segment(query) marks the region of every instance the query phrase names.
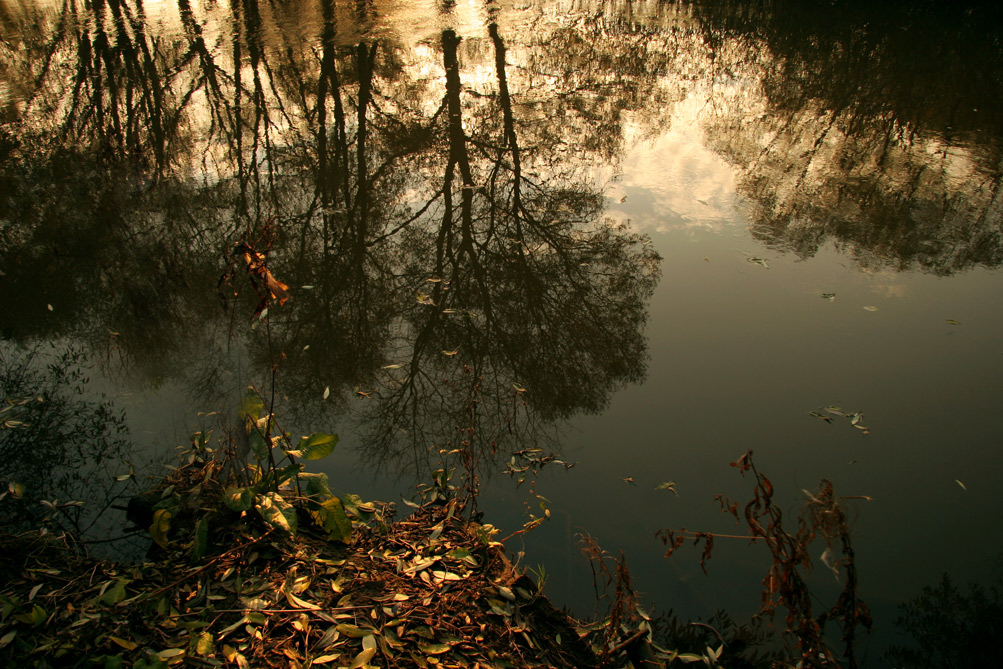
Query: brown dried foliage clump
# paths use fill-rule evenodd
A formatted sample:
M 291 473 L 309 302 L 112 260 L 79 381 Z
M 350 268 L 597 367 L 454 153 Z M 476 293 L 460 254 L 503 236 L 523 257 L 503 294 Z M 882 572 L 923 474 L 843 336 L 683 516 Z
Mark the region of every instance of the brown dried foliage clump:
M 871 619 L 868 607 L 859 597 L 855 557 L 846 509 L 846 498 L 836 497 L 831 482 L 823 479 L 816 492 L 803 491 L 806 501 L 801 513 L 795 519 L 796 528 L 792 533 L 785 528 L 783 512 L 774 500 L 773 483 L 757 469 L 752 459 L 752 451 L 748 451 L 731 464 L 744 476 L 750 473 L 753 480 L 753 497 L 740 509 L 740 504 L 721 495 L 715 497 L 723 511 L 748 526 L 748 536 L 681 530 L 662 530 L 658 533 L 667 547 L 665 556 L 669 557 L 689 539 L 696 545 L 703 543 L 701 566 L 704 570 L 713 550 L 715 537 L 745 539 L 764 544 L 770 553 L 771 565 L 762 582 L 761 614 L 772 617 L 778 607 L 785 608 L 787 630 L 795 639 L 795 654 L 799 667 L 837 667 L 844 664 L 852 669 L 858 666 L 854 652 L 858 627 L 870 629 Z M 813 596 L 806 581 L 813 564 L 809 548 L 819 537 L 825 542 L 823 560 L 839 579 L 841 568 L 845 573 L 842 590 L 836 602 L 829 608 L 816 615 L 813 609 Z M 825 626 L 830 621 L 836 622 L 842 631 L 843 651 L 839 656 L 825 643 Z

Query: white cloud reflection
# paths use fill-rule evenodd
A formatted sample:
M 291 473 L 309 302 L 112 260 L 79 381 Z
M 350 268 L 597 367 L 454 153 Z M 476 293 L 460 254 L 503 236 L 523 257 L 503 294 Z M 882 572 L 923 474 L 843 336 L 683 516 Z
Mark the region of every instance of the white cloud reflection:
M 611 181 L 607 194 L 611 202 L 607 215 L 618 220 L 630 219 L 633 225 L 646 232 L 665 232 L 678 229 L 699 229 L 720 232 L 739 223 L 741 198 L 737 191 L 739 172 L 705 144 L 705 133 L 701 126 L 702 113 L 707 104 L 707 95 L 694 92 L 674 107 L 673 113 L 664 130 L 652 136 L 649 119 L 627 118 L 625 124 L 625 143 L 628 148 L 617 170 L 617 178 L 610 167 L 606 179 Z

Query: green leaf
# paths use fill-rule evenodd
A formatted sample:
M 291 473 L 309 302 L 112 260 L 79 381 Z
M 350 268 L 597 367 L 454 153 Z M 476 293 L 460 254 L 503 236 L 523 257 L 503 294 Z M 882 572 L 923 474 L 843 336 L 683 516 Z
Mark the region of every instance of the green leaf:
M 148 660 L 140 659 L 133 665 L 134 669 L 168 669 L 168 665 L 154 655 L 149 658 Z
M 203 631 L 198 638 L 195 645 L 195 651 L 200 655 L 207 656 L 214 652 L 215 647 L 213 635 L 209 632 Z
M 303 466 L 300 464 L 291 464 L 275 471 L 276 486 L 280 486 L 287 481 L 298 474 L 299 474 Z
M 315 433 L 301 438 L 297 449 L 285 451 L 288 455 L 312 460 L 320 459 L 330 454 L 338 442 L 338 436 L 324 433 Z
M 299 475 L 299 480 L 302 492 L 308 497 L 325 499 L 333 497 L 329 487 L 329 480 L 327 475 L 323 473 L 316 473 L 304 472 Z
M 374 630 L 370 628 L 363 628 L 347 623 L 340 623 L 336 628 L 338 632 L 352 638 L 362 638 L 373 634 Z
M 461 560 L 476 565 L 477 561 L 469 549 L 460 547 L 450 550 L 446 556 L 452 559 Z
M 37 626 L 45 622 L 48 617 L 48 612 L 40 606 L 36 604 L 29 613 L 18 615 L 14 618 L 19 621 L 33 626 Z
M 123 665 L 123 658 L 119 655 L 112 656 L 106 655 L 96 659 L 102 662 L 103 669 L 121 669 Z
M 364 666 L 366 666 L 376 653 L 376 648 L 370 648 L 372 649 L 364 650 L 357 655 L 349 666 L 349 669 L 358 669 Z
M 239 413 L 242 419 L 254 421 L 260 416 L 261 412 L 264 408 L 264 402 L 259 394 L 254 388 L 249 386 L 241 402 Z
M 251 427 L 248 439 L 251 450 L 259 463 L 267 462 L 270 449 L 270 445 L 266 440 L 260 430 L 255 427 Z
M 110 606 L 117 604 L 126 598 L 126 586 L 132 581 L 122 578 L 118 578 L 114 584 L 106 589 L 101 598 L 102 603 Z
M 418 649 L 427 655 L 435 655 L 444 653 L 450 651 L 450 646 L 446 644 L 436 643 L 431 644 L 419 644 Z
M 168 541 L 167 533 L 170 531 L 170 521 L 172 514 L 168 509 L 159 509 L 155 511 L 153 521 L 149 529 L 149 531 L 155 543 L 166 549 Z
M 161 660 L 167 660 L 171 658 L 182 656 L 185 654 L 185 650 L 182 648 L 169 648 L 156 653 L 157 657 Z
M 255 509 L 266 523 L 277 529 L 291 534 L 295 534 L 297 527 L 296 509 L 277 493 L 271 492 L 263 495 L 256 495 L 255 500 Z
M 350 542 L 352 534 L 352 525 L 346 514 L 344 507 L 338 497 L 332 497 L 322 502 L 312 502 L 309 511 L 312 518 L 328 535 L 328 539 L 340 541 L 346 544 Z
M 111 641 L 115 643 L 126 650 L 130 651 L 136 649 L 138 645 L 132 641 L 113 636 L 106 637 Z
M 251 486 L 242 488 L 230 487 L 226 489 L 224 496 L 224 501 L 227 507 L 232 510 L 238 512 L 250 510 L 254 502 L 254 490 Z
M 196 561 L 201 559 L 205 554 L 208 547 L 208 520 L 203 517 L 197 521 L 195 529 L 195 538 L 193 546 L 193 556 Z

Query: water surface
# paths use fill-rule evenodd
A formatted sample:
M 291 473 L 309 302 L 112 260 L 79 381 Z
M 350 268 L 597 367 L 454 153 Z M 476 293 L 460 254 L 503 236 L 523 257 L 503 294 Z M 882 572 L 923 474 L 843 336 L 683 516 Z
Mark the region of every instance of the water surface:
M 863 648 L 867 663 L 879 667 L 897 605 L 947 572 L 960 581 L 989 579 L 1000 551 L 994 477 L 1001 462 L 996 415 L 1003 397 L 1001 169 L 1001 56 L 994 8 L 843 2 L 821 9 L 794 2 L 610 3 L 174 2 L 0 2 L 0 313 L 4 392 L 9 399 L 43 393 L 68 412 L 34 420 L 36 449 L 4 433 L 5 477 L 43 494 L 81 495 L 81 484 L 45 473 L 87 464 L 111 481 L 125 456 L 141 465 L 169 457 L 195 428 L 225 434 L 247 384 L 274 398 L 283 429 L 297 435 L 324 428 L 340 434 L 337 456 L 318 464 L 340 488 L 390 500 L 411 494 L 453 448 L 473 453 L 488 521 L 513 532 L 540 509 L 528 486 L 503 473 L 513 453 L 538 448 L 578 465 L 545 468 L 533 489 L 550 501 L 551 520 L 509 545 L 544 567 L 551 596 L 583 616 L 592 612 L 591 574 L 574 538 L 587 532 L 613 555 L 623 549 L 648 606 L 692 618 L 723 609 L 752 614 L 767 561 L 757 547 L 719 545 L 705 578 L 695 552 L 664 560 L 658 528 L 734 531 L 714 500 L 716 492 L 745 500 L 750 486 L 728 464 L 750 448 L 791 515 L 823 477 L 842 494 L 873 498 L 853 503 L 861 594 L 875 610 L 876 632 Z M 281 306 L 246 270 L 258 252 L 290 294 Z M 869 433 L 821 409 L 829 405 L 860 413 Z M 82 435 L 76 460 L 59 452 L 66 433 Z M 819 566 L 819 591 L 833 588 L 831 575 Z

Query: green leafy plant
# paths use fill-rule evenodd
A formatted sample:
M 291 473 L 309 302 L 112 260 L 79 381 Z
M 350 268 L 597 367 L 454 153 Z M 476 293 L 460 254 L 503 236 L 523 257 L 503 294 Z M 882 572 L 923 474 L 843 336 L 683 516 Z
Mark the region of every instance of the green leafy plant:
M 325 474 L 303 472 L 303 464 L 297 460 L 316 460 L 329 456 L 339 440 L 336 435 L 318 432 L 302 437 L 294 444 L 288 434 L 281 431 L 273 415 L 265 409 L 265 404 L 257 390 L 249 387 L 242 401 L 239 414 L 244 423 L 243 430 L 255 463 L 248 465 L 247 484 L 226 486 L 223 501 L 231 511 L 253 513 L 273 529 L 295 535 L 299 525 L 297 509 L 302 509 L 327 535 L 328 539 L 349 542 L 352 534 L 352 523 L 347 514 L 345 502 L 330 490 L 328 478 Z M 359 504 L 352 504 L 355 510 L 359 510 Z

